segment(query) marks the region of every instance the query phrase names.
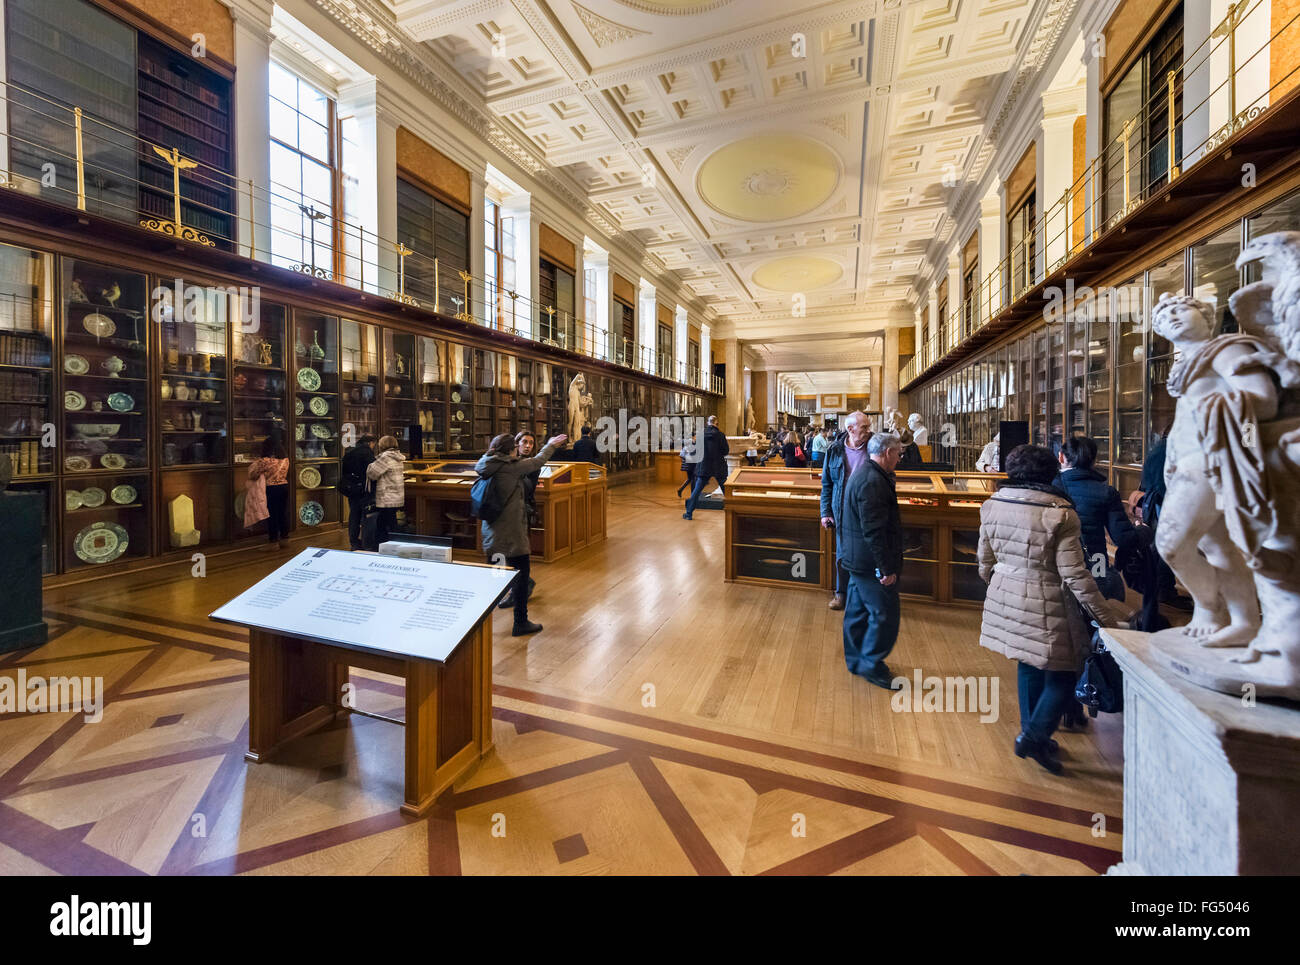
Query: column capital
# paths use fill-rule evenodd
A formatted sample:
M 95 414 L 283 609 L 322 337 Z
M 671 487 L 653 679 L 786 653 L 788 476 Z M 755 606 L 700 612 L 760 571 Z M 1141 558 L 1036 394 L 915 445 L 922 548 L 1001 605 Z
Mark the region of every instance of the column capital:
M 1051 122 L 1073 122 L 1078 116 L 1086 112 L 1087 92 L 1086 81 L 1067 87 L 1044 90 L 1041 96 L 1042 118 L 1044 124 Z
M 1003 200 L 1003 190 L 1000 184 L 999 190 L 990 192 L 980 199 L 980 218 L 986 218 L 1000 217 L 1002 213 Z

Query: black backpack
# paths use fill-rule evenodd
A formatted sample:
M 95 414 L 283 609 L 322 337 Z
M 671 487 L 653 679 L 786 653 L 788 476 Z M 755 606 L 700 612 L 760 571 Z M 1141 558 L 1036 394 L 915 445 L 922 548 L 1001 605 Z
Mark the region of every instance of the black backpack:
M 504 508 L 505 498 L 501 492 L 502 487 L 498 484 L 495 473 L 488 475 L 480 474 L 470 489 L 471 512 L 474 516 L 490 524 L 499 519 Z

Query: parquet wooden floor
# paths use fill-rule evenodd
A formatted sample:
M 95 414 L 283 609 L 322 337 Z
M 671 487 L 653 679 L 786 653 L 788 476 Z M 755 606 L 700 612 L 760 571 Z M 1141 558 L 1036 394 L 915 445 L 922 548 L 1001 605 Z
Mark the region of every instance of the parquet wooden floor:
M 904 604 L 902 635 L 890 663 L 898 673 L 998 678 L 998 720 L 981 724 L 978 713 L 895 712 L 888 694 L 847 673 L 843 665 L 839 618 L 820 593 L 726 585 L 722 580 L 723 514 L 703 511 L 686 523 L 672 488 L 643 485 L 612 490 L 608 541 L 555 564 L 537 566 L 532 616 L 547 628 L 534 638 L 510 638 L 508 611 L 496 613 L 494 753 L 420 820 L 400 815 L 402 734 L 392 723 L 356 715 L 301 741 L 273 763 L 247 764 L 247 646 L 245 633 L 205 616 L 287 557 L 273 552 L 251 563 L 210 561 L 206 578 L 191 578 L 189 564 L 46 592 L 52 640 L 40 649 L 0 657 L 0 675 L 102 675 L 106 702 L 102 721 L 87 724 L 81 714 L 0 714 L 0 873 L 163 874 L 1091 874 L 1120 860 L 1121 720 L 1103 717 L 1086 732 L 1058 735 L 1068 776 L 1055 777 L 1010 753 L 1018 724 L 1014 664 L 978 648 L 976 610 Z M 361 710 L 401 717 L 401 681 L 354 670 Z

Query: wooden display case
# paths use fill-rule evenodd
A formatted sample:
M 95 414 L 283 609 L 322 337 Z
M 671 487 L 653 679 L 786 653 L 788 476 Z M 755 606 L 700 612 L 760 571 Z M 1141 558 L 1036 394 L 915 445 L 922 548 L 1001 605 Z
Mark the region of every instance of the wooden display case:
M 536 491 L 537 517 L 529 526 L 532 558 L 549 563 L 606 538 L 607 477 L 605 468 L 589 463 L 548 462 L 541 470 Z M 477 478 L 472 461 L 414 461 L 408 462 L 405 511 L 417 534 L 450 536 L 457 559 L 484 560 L 479 521 L 470 513 L 470 489 Z
M 820 470 L 742 467 L 733 472 L 725 482 L 726 581 L 834 590 L 834 533 L 820 526 Z M 980 505 L 995 491 L 1002 474 L 919 472 L 897 472 L 897 492 L 903 529 L 905 561 L 899 591 L 905 597 L 943 603 L 982 605 L 985 587 L 978 574 L 976 557 Z

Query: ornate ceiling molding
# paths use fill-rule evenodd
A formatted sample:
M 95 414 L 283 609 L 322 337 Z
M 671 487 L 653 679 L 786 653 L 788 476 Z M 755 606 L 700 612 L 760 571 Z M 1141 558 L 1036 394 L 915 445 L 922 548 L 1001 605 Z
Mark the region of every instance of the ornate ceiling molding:
M 711 11 L 718 8 L 729 4 L 732 0 L 707 0 L 690 7 L 674 7 L 670 4 L 657 3 L 652 0 L 616 0 L 624 6 L 645 13 L 674 16 L 689 16 Z
M 598 47 L 602 48 L 640 36 L 647 36 L 649 32 L 615 22 L 602 16 L 575 2 L 571 2 L 574 10 Z

